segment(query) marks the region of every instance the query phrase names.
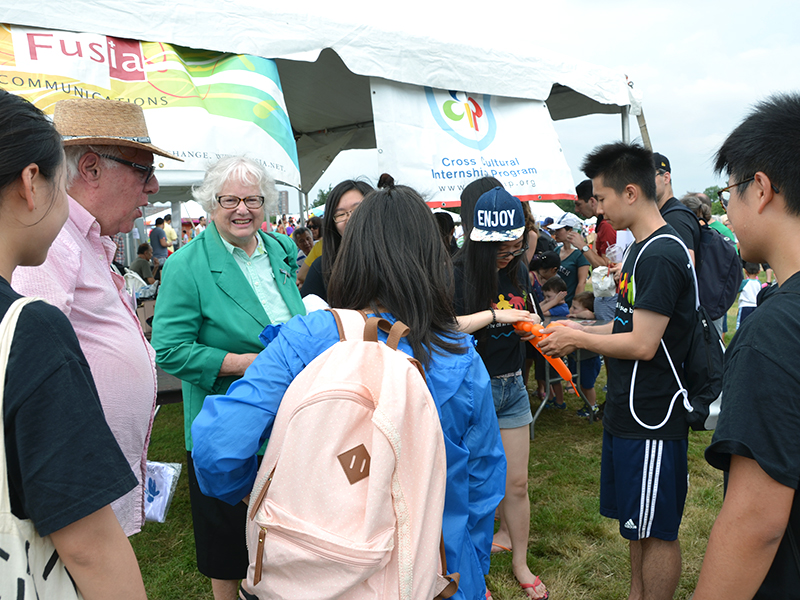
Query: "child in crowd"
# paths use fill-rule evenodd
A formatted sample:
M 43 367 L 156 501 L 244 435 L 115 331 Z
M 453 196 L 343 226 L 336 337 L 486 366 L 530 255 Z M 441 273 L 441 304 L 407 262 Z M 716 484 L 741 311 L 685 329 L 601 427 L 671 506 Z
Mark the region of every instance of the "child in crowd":
M 761 283 L 758 278 L 762 266 L 758 263 L 745 262 L 744 267 L 746 278 L 743 282 L 739 297 L 738 304 L 739 308 L 737 316 L 736 329 L 738 330 L 744 320 L 756 309 L 758 293 L 761 291 Z
M 595 319 L 595 315 L 593 311 L 595 297 L 592 292 L 582 292 L 575 295 L 571 306 L 569 309 L 569 316 L 573 318 L 582 319 Z
M 593 413 L 597 415 L 599 410 L 596 404 L 596 394 L 594 386 L 602 365 L 600 355 L 580 360 L 580 387 L 582 392 L 589 404 Z M 569 311 L 569 317 L 581 319 L 596 319 L 593 310 L 595 297 L 591 292 L 583 292 L 575 295 Z M 589 408 L 585 407 L 577 411 L 577 415 L 581 417 L 589 417 Z M 575 359 L 569 358 L 570 371 L 575 372 Z
M 558 279 L 557 272 L 561 264 L 560 255 L 554 251 L 545 251 L 534 256 L 529 265 L 532 287 L 544 315 L 551 316 L 549 312 L 543 312 L 567 297 L 565 288 L 555 293 L 556 302 L 551 295 L 550 301 L 545 302 L 545 295 L 542 286 L 553 279 Z M 526 374 L 530 368 L 530 362 L 534 362 L 537 382 L 537 396 L 543 401 L 547 399 L 549 394 L 545 389 L 544 375 L 546 367 L 546 362 L 543 356 L 531 346 L 527 348 L 529 362 L 526 362 Z M 554 383 L 551 387 L 555 402 L 551 401 L 545 405 L 549 408 L 558 408 L 562 409 L 566 406 L 563 401 L 563 390 L 562 383 Z
M 565 282 L 560 277 L 556 276 L 547 280 L 542 287 L 544 297 L 544 301 L 540 304 L 545 316 L 556 317 L 565 317 L 569 315 L 570 310 L 565 301 L 567 293 L 567 287 Z
M 561 263 L 560 258 L 558 253 L 553 251 L 548 251 L 535 254 L 529 264 L 529 270 L 532 288 L 537 299 L 540 304 L 544 301 L 544 295 L 542 290 L 542 286 L 547 280 L 556 276 L 559 267 Z

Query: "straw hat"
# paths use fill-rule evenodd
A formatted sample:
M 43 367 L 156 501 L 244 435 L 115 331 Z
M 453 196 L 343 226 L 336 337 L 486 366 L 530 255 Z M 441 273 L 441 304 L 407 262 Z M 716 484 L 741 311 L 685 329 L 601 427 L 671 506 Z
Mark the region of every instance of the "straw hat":
M 61 135 L 64 146 L 87 145 L 95 144 L 125 146 L 149 151 L 158 155 L 183 162 L 181 159 L 153 145 L 149 136 L 142 108 L 132 103 L 115 100 L 91 99 L 69 99 L 56 102 L 54 113 L 54 125 Z

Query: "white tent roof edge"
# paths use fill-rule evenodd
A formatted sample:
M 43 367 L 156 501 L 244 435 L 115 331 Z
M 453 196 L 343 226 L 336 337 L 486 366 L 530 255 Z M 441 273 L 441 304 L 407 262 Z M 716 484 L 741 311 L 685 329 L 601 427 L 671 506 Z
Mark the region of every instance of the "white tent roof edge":
M 495 46 L 482 45 L 481 40 L 458 43 L 420 35 L 412 31 L 385 30 L 351 20 L 343 13 L 341 22 L 299 10 L 275 9 L 243 2 L 224 2 L 224 11 L 217 0 L 177 0 L 170 2 L 131 0 L 75 0 L 63 3 L 41 0 L 14 2 L 1 0 L 9 6 L 0 6 L 0 22 L 36 27 L 93 33 L 140 40 L 166 42 L 194 48 L 314 63 L 322 50 L 329 48 L 335 51 L 350 70 L 359 75 L 380 77 L 404 83 L 511 97 L 547 100 L 554 84 L 561 84 L 597 103 L 621 107 L 631 104 L 625 74 L 585 62 L 568 59 L 549 50 L 537 48 L 526 53 L 508 52 Z

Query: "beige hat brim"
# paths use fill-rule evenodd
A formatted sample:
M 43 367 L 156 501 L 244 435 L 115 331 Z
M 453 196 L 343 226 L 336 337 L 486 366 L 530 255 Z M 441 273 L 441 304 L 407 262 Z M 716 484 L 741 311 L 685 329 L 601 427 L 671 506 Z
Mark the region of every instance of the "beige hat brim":
M 54 125 L 61 135 L 64 146 L 107 145 L 124 146 L 144 150 L 164 157 L 183 162 L 180 158 L 155 146 L 151 142 L 142 108 L 132 103 L 117 100 L 103 99 L 68 99 L 56 102 L 53 118 Z
M 149 143 L 143 143 L 124 138 L 87 136 L 88 137 L 68 137 L 64 136 L 62 139 L 63 146 L 81 146 L 97 144 L 98 145 L 124 146 L 149 151 L 155 154 L 178 161 L 184 162 L 182 159 Z

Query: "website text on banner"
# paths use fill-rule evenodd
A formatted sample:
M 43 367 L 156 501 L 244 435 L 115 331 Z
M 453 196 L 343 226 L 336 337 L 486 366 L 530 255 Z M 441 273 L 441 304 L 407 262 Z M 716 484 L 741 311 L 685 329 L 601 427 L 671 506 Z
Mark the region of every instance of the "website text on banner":
M 100 35 L 0 25 L 0 52 L 4 58 L 0 70 L 0 87 L 24 97 L 50 115 L 57 101 L 69 98 L 105 98 L 136 103 L 143 108 L 149 130 L 158 132 L 160 145 L 186 162 L 169 161 L 167 168 L 176 171 L 204 171 L 208 163 L 223 156 L 246 153 L 261 163 L 276 180 L 298 187 L 300 180 L 296 148 L 275 63 L 263 58 L 190 49 L 157 42 L 143 42 Z
M 464 187 L 476 178 L 488 176 L 497 178 L 509 192 L 523 200 L 575 199 L 574 184 L 545 102 L 427 88 L 371 78 L 373 109 L 380 170 L 392 174 L 398 182 L 415 187 L 431 206 L 456 206 L 460 204 L 459 196 Z

